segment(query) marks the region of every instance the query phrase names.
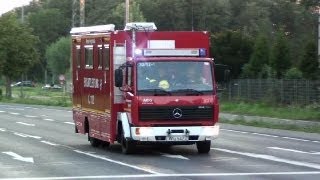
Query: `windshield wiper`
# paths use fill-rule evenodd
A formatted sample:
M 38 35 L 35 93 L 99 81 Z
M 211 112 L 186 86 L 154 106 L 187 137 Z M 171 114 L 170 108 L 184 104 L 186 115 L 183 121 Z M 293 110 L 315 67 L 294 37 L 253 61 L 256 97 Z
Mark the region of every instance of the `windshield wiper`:
M 188 93 L 185 95 L 203 95 L 204 93 L 195 89 L 179 89 L 174 91 L 175 92 L 181 92 L 179 93 L 183 92 Z
M 153 88 L 155 89 L 142 89 L 138 91 L 141 92 L 150 92 L 154 94 L 154 96 L 165 95 L 170 95 L 171 97 L 171 92 L 169 92 L 163 89 L 157 88 Z

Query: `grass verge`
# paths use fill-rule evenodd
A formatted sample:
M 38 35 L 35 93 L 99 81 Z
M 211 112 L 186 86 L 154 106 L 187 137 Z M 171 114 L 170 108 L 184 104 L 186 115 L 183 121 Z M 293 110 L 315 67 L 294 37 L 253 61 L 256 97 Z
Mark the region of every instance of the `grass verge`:
M 221 112 L 231 113 L 244 115 L 248 115 L 261 116 L 279 118 L 286 119 L 299 120 L 320 121 L 320 104 L 314 104 L 305 106 L 293 105 L 286 105 L 288 106 L 280 105 L 270 105 L 266 103 L 260 102 L 251 102 L 253 103 L 241 101 L 237 102 L 221 101 L 220 104 L 220 108 Z
M 27 104 L 40 105 L 52 106 L 69 107 L 71 106 L 71 99 L 69 95 L 70 94 L 64 93 L 61 89 L 59 90 L 45 90 L 40 88 L 42 87 L 23 87 L 21 90 L 20 87 L 15 87 L 13 88 L 12 89 L 12 98 L 9 99 L 4 97 L 1 98 L 0 102 L 11 103 Z
M 302 127 L 297 125 L 288 125 L 271 123 L 267 122 L 257 121 L 246 121 L 241 119 L 235 120 L 228 120 L 221 118 L 220 121 L 222 123 L 232 124 L 239 125 L 243 125 L 250 126 L 267 128 L 274 129 L 278 129 L 295 131 L 299 131 L 311 133 L 320 133 L 320 126 L 306 126 Z

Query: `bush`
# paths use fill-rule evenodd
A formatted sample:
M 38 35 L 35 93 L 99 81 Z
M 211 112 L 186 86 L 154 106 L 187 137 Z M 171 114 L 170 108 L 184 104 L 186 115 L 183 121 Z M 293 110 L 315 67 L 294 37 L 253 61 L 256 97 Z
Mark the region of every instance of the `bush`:
M 286 71 L 284 78 L 287 79 L 302 79 L 303 75 L 301 71 L 298 69 L 293 67 Z

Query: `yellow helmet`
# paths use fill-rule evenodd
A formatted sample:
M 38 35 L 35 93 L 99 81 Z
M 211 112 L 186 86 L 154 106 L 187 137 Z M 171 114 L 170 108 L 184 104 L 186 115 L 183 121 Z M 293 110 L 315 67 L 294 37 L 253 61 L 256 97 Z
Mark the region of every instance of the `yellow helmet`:
M 170 86 L 167 80 L 161 80 L 159 83 L 158 87 L 162 88 L 163 89 L 168 89 Z

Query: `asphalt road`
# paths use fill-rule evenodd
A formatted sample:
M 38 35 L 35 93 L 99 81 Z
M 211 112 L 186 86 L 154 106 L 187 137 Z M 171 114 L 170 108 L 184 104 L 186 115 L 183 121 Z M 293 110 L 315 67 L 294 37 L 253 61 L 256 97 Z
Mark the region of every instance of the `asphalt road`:
M 74 126 L 72 120 L 72 113 L 70 109 L 39 106 L 0 104 L 0 180 L 7 179 L 37 179 L 41 180 L 68 179 L 182 179 L 279 179 L 320 179 L 320 135 L 278 130 L 271 130 L 241 126 L 235 126 L 222 124 L 222 129 L 219 138 L 212 142 L 212 149 L 208 155 L 199 155 L 195 146 L 174 146 L 169 149 L 160 149 L 148 147 L 140 147 L 135 155 L 122 155 L 120 145 L 113 145 L 109 147 L 102 146 L 97 148 L 91 147 L 86 136 L 74 133 Z

